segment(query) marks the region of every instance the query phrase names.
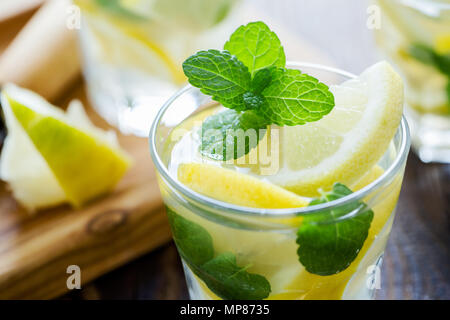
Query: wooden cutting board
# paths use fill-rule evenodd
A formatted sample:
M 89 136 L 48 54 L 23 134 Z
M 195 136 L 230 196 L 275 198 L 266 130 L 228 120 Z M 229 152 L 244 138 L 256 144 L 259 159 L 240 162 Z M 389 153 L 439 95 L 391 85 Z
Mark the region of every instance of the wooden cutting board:
M 155 179 L 155 173 L 150 157 L 147 139 L 118 135 L 120 144 L 128 151 L 135 161 L 134 165 L 119 184 L 114 192 L 100 199 L 80 210 L 74 210 L 67 206 L 63 206 L 31 215 L 18 205 L 4 183 L 0 183 L 0 299 L 39 299 L 55 297 L 67 291 L 66 282 L 68 276 L 66 272 L 69 265 L 78 265 L 81 270 L 81 281 L 85 283 L 114 268 L 170 240 L 170 232 L 163 209 L 159 192 Z M 81 81 L 67 100 L 79 98 L 88 106 Z M 88 113 L 95 124 L 104 128 L 109 127 L 89 106 Z
M 68 291 L 66 283 L 68 276 L 66 272 L 69 265 L 78 265 L 81 270 L 81 280 L 83 284 L 153 249 L 170 240 L 170 233 L 164 212 L 149 151 L 147 139 L 118 134 L 119 142 L 134 159 L 134 165 L 119 184 L 114 192 L 97 200 L 81 210 L 74 210 L 68 206 L 63 206 L 31 215 L 18 205 L 4 183 L 0 182 L 0 299 L 44 299 L 56 297 Z M 12 19 L 4 20 L 0 14 L 0 53 L 9 45 L 7 53 L 1 56 L 0 78 L 3 76 L 24 86 L 36 89 L 47 97 L 56 96 L 49 91 L 56 92 L 56 84 L 50 88 L 47 84 L 52 80 L 73 84 L 58 101 L 52 100 L 56 105 L 65 106 L 74 98 L 80 99 L 86 107 L 91 120 L 99 127 L 112 129 L 91 108 L 86 99 L 84 85 L 78 72 L 74 69 L 78 65 L 78 61 L 71 62 L 70 67 L 62 70 L 54 70 L 55 60 L 59 59 L 62 49 L 58 45 L 65 42 L 51 40 L 56 37 L 64 38 L 67 43 L 74 37 L 64 28 L 64 19 L 54 14 L 52 10 L 58 10 L 57 5 L 48 5 L 46 11 L 40 10 L 20 33 L 19 38 L 15 36 L 32 15 L 25 13 Z M 47 34 L 44 27 L 60 30 L 49 39 L 42 39 Z M 20 13 L 19 6 L 6 6 L 15 14 Z M 35 0 L 30 1 L 21 0 L 22 4 L 44 2 Z M 42 40 L 46 41 L 46 52 L 42 51 Z M 76 78 L 74 86 L 72 80 L 66 79 L 70 69 L 70 78 Z M 64 50 L 71 50 L 72 46 L 67 45 Z M 25 65 L 33 59 L 34 65 Z M 40 58 L 36 60 L 36 49 Z M 24 12 L 29 8 L 24 6 Z

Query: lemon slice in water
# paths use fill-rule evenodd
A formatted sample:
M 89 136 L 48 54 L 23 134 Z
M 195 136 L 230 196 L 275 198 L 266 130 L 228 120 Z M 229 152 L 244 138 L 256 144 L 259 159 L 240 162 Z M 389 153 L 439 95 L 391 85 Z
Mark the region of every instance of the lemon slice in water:
M 402 116 L 403 106 L 403 87 L 401 78 L 387 62 L 379 62 L 362 73 L 360 77 L 330 88 L 334 95 L 336 105 L 329 115 L 318 121 L 299 126 L 279 128 L 280 132 L 279 148 L 280 156 L 280 169 L 274 174 L 263 177 L 271 182 L 296 193 L 302 196 L 314 197 L 319 195 L 319 189 L 330 190 L 335 181 L 351 186 L 373 167 L 386 151 L 399 125 Z M 259 174 L 258 167 L 255 174 Z

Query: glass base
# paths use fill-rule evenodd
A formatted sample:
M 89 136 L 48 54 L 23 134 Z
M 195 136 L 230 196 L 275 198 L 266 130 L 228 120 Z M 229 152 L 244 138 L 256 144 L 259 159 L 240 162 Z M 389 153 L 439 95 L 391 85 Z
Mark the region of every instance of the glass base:
M 432 114 L 421 114 L 410 108 L 406 108 L 405 112 L 411 132 L 412 140 L 412 146 L 414 151 L 421 161 L 427 163 L 431 162 L 446 163 L 450 163 L 450 117 L 448 116 Z

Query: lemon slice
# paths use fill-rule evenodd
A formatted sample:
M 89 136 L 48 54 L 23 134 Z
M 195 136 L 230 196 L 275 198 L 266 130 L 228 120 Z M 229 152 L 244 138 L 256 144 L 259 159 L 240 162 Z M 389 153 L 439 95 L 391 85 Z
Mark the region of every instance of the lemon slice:
M 270 183 L 262 181 L 254 177 L 231 170 L 208 164 L 196 163 L 181 164 L 178 168 L 178 180 L 188 187 L 197 192 L 218 200 L 233 204 L 250 207 L 259 208 L 289 208 L 302 207 L 308 205 L 308 201 L 300 197 L 295 194 Z
M 122 177 L 130 165 L 131 161 L 128 155 L 120 149 L 115 134 L 111 132 L 106 132 L 93 126 L 84 112 L 82 105 L 78 102 L 72 103 L 66 113 L 47 102 L 41 97 L 29 91 L 10 84 L 6 84 L 1 94 L 1 101 L 5 117 L 8 133 L 0 159 L 0 178 L 9 183 L 15 197 L 23 206 L 30 210 L 57 205 L 61 203 L 68 202 L 75 206 L 79 206 L 96 197 L 111 190 Z
M 330 114 L 319 121 L 310 123 L 300 126 L 279 128 L 280 132 L 279 148 L 280 156 L 280 168 L 275 174 L 265 176 L 269 181 L 300 195 L 309 197 L 319 195 L 319 189 L 330 190 L 335 182 L 340 182 L 350 187 L 376 164 L 387 149 L 400 123 L 403 107 L 403 85 L 400 77 L 387 62 L 380 62 L 367 69 L 358 78 L 350 80 L 338 86 L 334 86 L 330 88 L 334 95 L 336 105 Z M 260 174 L 258 167 L 254 173 Z

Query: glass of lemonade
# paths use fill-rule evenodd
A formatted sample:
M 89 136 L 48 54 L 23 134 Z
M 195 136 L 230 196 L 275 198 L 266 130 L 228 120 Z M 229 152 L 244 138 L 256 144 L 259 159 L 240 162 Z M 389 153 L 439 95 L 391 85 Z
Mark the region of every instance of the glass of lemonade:
M 182 61 L 201 47 L 213 47 L 222 45 L 227 34 L 237 25 L 235 20 L 237 16 L 236 6 L 237 0 L 109 0 L 74 0 L 75 4 L 81 8 L 83 20 L 80 32 L 80 37 L 85 76 L 89 97 L 93 105 L 102 117 L 125 133 L 130 133 L 141 136 L 147 136 L 151 125 L 151 121 L 165 101 L 185 84 L 186 79 L 181 69 Z
M 398 68 L 405 80 L 407 108 L 406 113 L 411 129 L 413 147 L 422 161 L 450 163 L 450 1 L 446 0 L 377 0 L 376 4 L 380 6 L 382 14 L 381 27 L 375 31 L 377 44 L 381 49 Z
M 409 135 L 407 123 L 403 118 L 393 138 L 377 163 L 365 170 L 360 178 L 355 180 L 349 187 L 355 192 L 328 202 L 304 207 L 277 209 L 269 202 L 286 196 L 281 188 L 271 189 L 271 183 L 266 182 L 268 175 L 285 170 L 300 153 L 272 153 L 278 165 L 277 170 L 264 173 L 244 164 L 228 163 L 217 164 L 198 155 L 199 142 L 195 139 L 198 126 L 206 117 L 222 107 L 195 87 L 188 86 L 177 93 L 164 105 L 156 117 L 150 133 L 150 144 L 151 154 L 158 174 L 159 184 L 171 226 L 174 239 L 182 260 L 191 299 L 371 299 L 379 285 L 380 268 L 383 254 L 393 221 L 409 147 Z M 337 240 L 331 249 L 322 243 L 325 233 L 332 237 L 348 228 L 357 230 L 360 218 L 362 222 L 369 211 L 373 213 L 373 219 L 366 233 L 367 238 L 360 249 L 343 248 Z M 356 77 L 350 73 L 332 68 L 302 63 L 288 63 L 288 67 L 312 75 L 328 85 L 339 84 Z M 217 197 L 208 196 L 181 182 L 179 168 L 185 163 L 191 163 L 191 168 L 204 165 L 208 169 L 198 176 L 201 185 L 212 193 L 217 188 Z M 227 201 L 221 193 L 237 193 L 237 198 L 246 198 L 245 191 L 251 189 L 261 193 L 258 201 L 264 202 L 257 208 L 240 205 L 240 201 Z M 340 254 L 354 255 L 353 261 L 338 270 L 330 269 L 328 263 L 334 263 Z M 234 191 L 221 187 L 231 181 L 222 174 L 229 171 L 237 173 Z M 333 155 L 333 147 L 340 142 L 327 143 L 322 141 L 326 151 Z M 298 165 L 298 170 L 312 165 L 313 159 L 308 160 Z M 315 221 L 310 229 L 301 229 L 311 221 Z M 299 243 L 305 257 L 299 260 Z M 302 140 L 302 130 L 295 136 Z M 302 198 L 309 202 L 314 196 Z M 226 171 L 214 171 L 216 166 Z M 359 163 L 350 164 L 356 169 Z M 174 115 L 178 116 L 178 121 L 174 121 Z M 285 135 L 286 131 L 281 131 L 280 136 Z M 287 144 L 279 148 L 292 147 Z M 189 174 L 196 175 L 192 169 Z M 283 144 L 289 140 L 280 140 Z M 323 195 L 326 190 L 319 190 Z M 309 254 L 304 253 L 309 248 Z

